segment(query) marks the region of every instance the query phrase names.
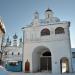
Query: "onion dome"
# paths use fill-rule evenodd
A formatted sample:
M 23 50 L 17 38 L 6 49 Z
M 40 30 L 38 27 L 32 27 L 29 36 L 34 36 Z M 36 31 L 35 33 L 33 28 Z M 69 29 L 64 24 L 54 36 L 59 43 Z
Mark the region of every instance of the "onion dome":
M 13 37 L 13 39 L 17 39 L 19 37 L 15 34 Z
M 47 20 L 48 20 L 53 17 L 53 11 L 52 10 L 48 8 L 45 12 L 46 21 Z
M 48 12 L 48 11 L 52 12 L 53 11 L 49 8 L 45 11 Z
M 36 14 L 38 14 L 37 10 L 35 13 Z
M 39 13 L 36 11 L 34 14 L 34 19 L 38 19 L 39 17 Z

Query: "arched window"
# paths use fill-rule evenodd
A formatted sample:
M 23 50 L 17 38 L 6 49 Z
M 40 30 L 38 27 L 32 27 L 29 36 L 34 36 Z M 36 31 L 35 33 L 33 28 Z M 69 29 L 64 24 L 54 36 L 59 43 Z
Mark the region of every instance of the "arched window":
M 65 33 L 64 30 L 64 28 L 60 27 L 59 27 L 55 29 L 55 34 L 60 34 Z
M 50 35 L 50 30 L 46 28 L 41 31 L 41 36 Z
M 20 52 L 18 52 L 18 55 L 20 55 Z
M 13 51 L 12 54 L 13 55 L 14 55 Z

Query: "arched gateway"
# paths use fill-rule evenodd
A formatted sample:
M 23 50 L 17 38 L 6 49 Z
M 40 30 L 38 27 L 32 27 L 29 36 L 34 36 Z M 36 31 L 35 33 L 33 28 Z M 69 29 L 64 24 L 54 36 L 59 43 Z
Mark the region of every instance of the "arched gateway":
M 32 66 L 33 72 L 44 71 L 50 71 L 51 73 L 52 69 L 52 63 L 51 59 L 52 61 L 52 57 L 51 53 L 49 49 L 43 46 L 38 46 L 40 47 L 35 48 L 32 54 Z

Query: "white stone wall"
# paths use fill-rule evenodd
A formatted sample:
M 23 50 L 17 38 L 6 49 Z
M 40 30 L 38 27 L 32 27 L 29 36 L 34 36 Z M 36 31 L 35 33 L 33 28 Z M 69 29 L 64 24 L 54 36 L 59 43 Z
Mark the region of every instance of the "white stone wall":
M 71 68 L 71 50 L 70 46 L 71 48 L 70 43 L 69 28 L 69 23 L 67 22 L 59 22 L 54 24 L 48 25 L 43 25 L 45 26 L 41 25 L 28 27 L 23 30 L 24 34 L 24 44 L 23 59 L 23 71 L 25 71 L 25 63 L 27 59 L 29 60 L 30 64 L 30 71 L 33 72 L 35 70 L 36 71 L 39 65 L 38 62 L 39 64 L 39 60 L 35 60 L 37 59 L 35 58 L 39 56 L 37 55 L 36 54 L 33 60 L 32 56 L 33 52 L 36 53 L 33 51 L 36 51 L 37 46 L 39 51 L 41 48 L 40 48 L 41 46 L 49 49 L 52 55 L 52 73 L 60 73 L 60 59 L 63 57 L 67 57 L 69 60 L 69 65 L 70 73 L 72 69 Z M 40 33 L 42 29 L 45 29 L 43 28 L 48 28 L 50 31 L 50 35 L 48 36 L 40 36 Z M 65 34 L 55 34 L 55 29 L 58 27 L 63 27 L 65 31 Z M 33 64 L 33 61 L 37 63 L 35 64 Z
M 55 29 L 58 27 L 63 27 L 65 30 L 65 35 L 68 34 L 68 25 L 69 27 L 68 22 L 63 23 L 62 21 L 62 23 L 60 22 L 55 24 L 51 25 L 46 25 L 42 26 L 44 25 L 38 26 L 34 26 L 26 28 L 25 29 L 25 39 L 26 41 L 24 42 L 29 41 L 33 41 L 40 40 L 45 38 L 46 39 L 45 37 L 41 37 L 40 34 L 41 30 L 45 28 L 48 28 L 50 31 L 50 36 L 48 36 L 47 40 L 49 37 L 49 41 L 51 39 L 52 41 L 53 37 L 55 40 L 56 37 L 54 37 L 58 35 L 55 35 Z M 66 37 L 68 37 L 67 35 Z M 38 35 L 37 36 L 37 34 L 38 34 Z M 47 37 L 47 36 L 46 35 L 46 37 Z M 59 39 L 58 37 L 60 36 L 57 37 Z M 64 36 L 63 35 L 63 37 L 64 37 Z
M 16 47 L 14 46 L 8 46 L 10 47 L 5 47 L 4 50 L 5 51 L 3 57 L 3 61 L 7 61 L 5 62 L 12 61 L 22 61 L 22 48 L 17 46 Z M 7 55 L 5 55 L 5 52 L 7 52 Z M 18 51 L 20 54 L 18 56 Z M 13 51 L 13 56 L 12 54 Z

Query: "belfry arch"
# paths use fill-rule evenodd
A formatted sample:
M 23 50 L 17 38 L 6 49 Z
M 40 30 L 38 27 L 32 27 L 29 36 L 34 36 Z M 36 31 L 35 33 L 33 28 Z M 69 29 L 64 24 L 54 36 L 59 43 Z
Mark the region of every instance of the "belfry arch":
M 52 56 L 50 51 L 47 47 L 41 46 L 37 47 L 36 47 L 33 52 L 32 55 L 32 68 L 33 72 L 46 71 L 47 71 L 51 72 L 52 70 Z
M 45 29 L 41 30 L 41 36 L 45 36 L 50 35 L 50 30 L 47 28 L 43 28 Z
M 62 27 L 57 27 L 55 30 L 55 34 L 61 34 L 65 33 L 64 28 Z

